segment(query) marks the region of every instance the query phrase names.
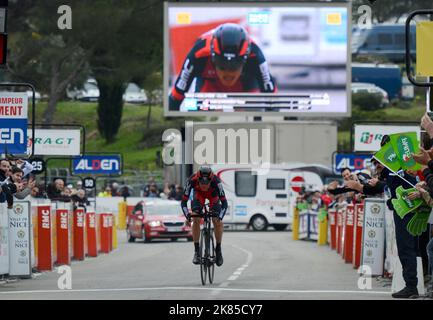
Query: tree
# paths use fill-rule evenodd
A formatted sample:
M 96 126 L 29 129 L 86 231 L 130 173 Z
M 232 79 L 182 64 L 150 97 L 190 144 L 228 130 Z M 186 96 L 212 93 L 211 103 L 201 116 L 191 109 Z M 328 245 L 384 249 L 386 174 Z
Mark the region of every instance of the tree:
M 48 105 L 43 115 L 43 123 L 52 123 L 58 101 L 63 97 L 66 88 L 74 80 L 86 73 L 86 52 L 81 48 L 78 35 L 72 30 L 59 30 L 57 23 L 57 10 L 63 1 L 55 0 L 43 0 L 38 2 L 27 0 L 17 0 L 10 8 L 10 20 L 9 30 L 11 31 L 9 60 L 7 66 L 11 80 L 33 83 L 37 89 L 49 95 Z
M 83 48 L 89 52 L 89 64 L 100 90 L 100 97 L 98 105 L 98 126 L 100 134 L 110 143 L 114 141 L 120 127 L 123 108 L 123 102 L 122 98 L 127 82 L 143 83 L 148 76 L 161 69 L 162 53 L 162 2 L 155 0 L 124 0 L 120 2 L 112 0 L 95 0 L 90 3 L 82 4 L 87 10 L 88 14 L 77 18 L 81 28 L 87 31 L 82 34 Z M 106 22 L 109 16 L 109 23 Z
M 161 102 L 162 80 L 162 76 L 161 72 L 156 72 L 149 76 L 148 76 L 143 84 L 144 89 L 145 88 L 147 99 L 148 111 L 146 125 L 146 129 L 150 129 L 151 117 L 151 111 L 152 105 L 156 104 Z

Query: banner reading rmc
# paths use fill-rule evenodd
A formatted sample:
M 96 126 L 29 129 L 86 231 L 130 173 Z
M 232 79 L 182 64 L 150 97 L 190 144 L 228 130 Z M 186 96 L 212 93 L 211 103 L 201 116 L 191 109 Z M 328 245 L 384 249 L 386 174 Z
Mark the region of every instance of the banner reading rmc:
M 73 169 L 72 167 L 73 174 L 104 174 L 106 175 L 115 174 L 122 175 L 122 160 L 121 155 L 87 155 L 82 157 L 73 159 Z

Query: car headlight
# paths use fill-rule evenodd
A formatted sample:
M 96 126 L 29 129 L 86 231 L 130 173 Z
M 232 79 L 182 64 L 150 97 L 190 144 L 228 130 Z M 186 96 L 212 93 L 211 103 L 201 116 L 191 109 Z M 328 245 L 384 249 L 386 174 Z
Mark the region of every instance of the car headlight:
M 158 227 L 162 225 L 161 221 L 151 221 L 150 223 L 149 221 L 149 226 L 154 227 Z

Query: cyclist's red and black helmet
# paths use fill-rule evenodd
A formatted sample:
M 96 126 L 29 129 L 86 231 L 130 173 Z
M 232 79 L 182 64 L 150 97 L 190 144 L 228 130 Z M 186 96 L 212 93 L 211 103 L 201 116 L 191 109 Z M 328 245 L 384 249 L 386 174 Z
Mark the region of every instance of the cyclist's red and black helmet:
M 197 172 L 197 176 L 200 184 L 209 184 L 211 181 L 214 175 L 212 169 L 208 166 L 201 166 Z
M 231 23 L 224 23 L 215 29 L 211 42 L 211 57 L 212 61 L 217 68 L 223 70 L 239 70 L 245 63 L 250 53 L 251 47 L 251 43 L 248 35 L 244 28 L 237 24 Z

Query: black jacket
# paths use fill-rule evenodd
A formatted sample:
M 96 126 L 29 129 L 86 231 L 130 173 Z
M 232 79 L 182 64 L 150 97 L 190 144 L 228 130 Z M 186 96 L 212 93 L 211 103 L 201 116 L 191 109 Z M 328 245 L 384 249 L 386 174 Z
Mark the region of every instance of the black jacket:
M 399 186 L 403 186 L 404 189 L 408 189 L 414 187 L 402 179 L 398 176 L 394 175 L 389 169 L 385 168 L 381 171 L 380 180 L 384 181 L 386 184 L 391 194 L 391 199 L 387 200 L 387 205 L 390 210 L 393 210 L 393 206 L 391 200 L 396 198 L 396 190 Z M 403 177 L 405 179 L 414 185 L 416 185 L 417 181 L 415 177 L 404 172 Z

